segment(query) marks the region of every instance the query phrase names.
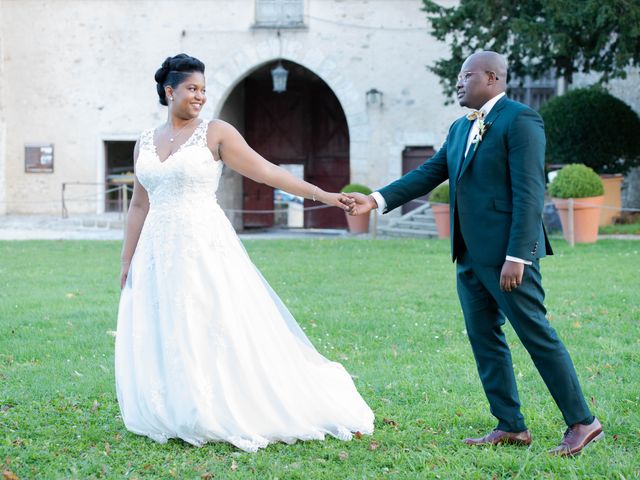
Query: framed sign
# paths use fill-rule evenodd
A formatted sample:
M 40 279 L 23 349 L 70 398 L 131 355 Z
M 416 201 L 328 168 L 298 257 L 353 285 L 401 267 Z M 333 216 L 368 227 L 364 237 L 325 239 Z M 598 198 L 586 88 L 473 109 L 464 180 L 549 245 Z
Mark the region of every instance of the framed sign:
M 25 172 L 30 173 L 53 173 L 54 169 L 54 148 L 53 144 L 49 144 L 45 145 L 25 145 Z

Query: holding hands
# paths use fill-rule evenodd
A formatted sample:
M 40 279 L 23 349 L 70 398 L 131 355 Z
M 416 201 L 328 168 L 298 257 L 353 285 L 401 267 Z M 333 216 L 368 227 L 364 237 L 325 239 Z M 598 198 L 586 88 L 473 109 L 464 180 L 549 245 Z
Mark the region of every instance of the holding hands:
M 347 194 L 341 193 L 335 193 L 325 192 L 321 190 L 316 194 L 314 199 L 323 203 L 327 205 L 337 207 L 352 215 L 352 210 L 355 203 Z
M 340 200 L 343 204 L 343 209 L 353 216 L 368 214 L 372 210 L 376 209 L 378 206 L 374 198 L 370 195 L 354 192 L 341 194 L 344 198 Z

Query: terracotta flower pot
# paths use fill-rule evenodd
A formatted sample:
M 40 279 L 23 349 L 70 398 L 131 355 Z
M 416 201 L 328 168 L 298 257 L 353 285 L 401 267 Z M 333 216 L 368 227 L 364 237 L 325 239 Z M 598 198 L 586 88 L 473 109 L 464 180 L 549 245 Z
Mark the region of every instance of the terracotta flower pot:
M 345 213 L 349 232 L 352 234 L 369 233 L 369 228 L 370 214 L 357 216 L 352 216 Z
M 595 197 L 590 197 L 573 199 L 574 203 L 574 241 L 577 243 L 594 243 L 597 239 L 600 215 L 600 207 L 604 201 L 604 196 L 599 196 Z M 570 243 L 568 212 L 568 199 L 561 199 L 553 198 L 553 201 L 559 214 L 562 226 L 564 238 Z
M 605 175 L 600 175 L 604 188 L 604 205 L 617 208 L 602 209 L 600 213 L 600 226 L 605 225 L 612 225 L 616 217 L 620 215 L 621 203 L 621 185 L 625 176 L 619 174 L 609 174 Z
M 431 207 L 435 220 L 438 238 L 443 239 L 450 237 L 450 208 L 449 204 L 432 204 Z

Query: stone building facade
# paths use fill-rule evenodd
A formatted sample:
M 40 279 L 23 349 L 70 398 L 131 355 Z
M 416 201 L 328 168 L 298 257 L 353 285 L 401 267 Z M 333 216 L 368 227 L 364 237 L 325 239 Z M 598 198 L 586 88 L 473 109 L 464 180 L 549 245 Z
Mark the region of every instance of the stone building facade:
M 203 118 L 222 118 L 235 125 L 258 151 L 277 163 L 297 165 L 299 174 L 328 188 L 340 188 L 339 183 L 356 182 L 377 188 L 400 176 L 412 164 L 411 153 L 433 151 L 443 143 L 449 124 L 462 113 L 458 105 L 445 106 L 439 79 L 425 68 L 448 51 L 428 34 L 429 24 L 418 0 L 0 0 L 0 213 L 59 213 L 64 183 L 68 214 L 105 212 L 119 203 L 115 193 L 105 194 L 132 168 L 130 150 L 142 130 L 163 124 L 167 111 L 157 101 L 153 74 L 166 57 L 183 51 L 205 62 L 208 101 L 202 114 Z M 237 228 L 246 227 L 247 219 L 237 211 L 259 203 L 247 203 L 247 197 L 260 191 L 226 168 L 218 197 Z M 270 71 L 280 61 L 289 71 L 290 91 L 281 94 L 269 91 Z M 307 218 L 308 227 L 338 220 Z M 444 5 L 455 5 L 455 0 L 443 0 Z

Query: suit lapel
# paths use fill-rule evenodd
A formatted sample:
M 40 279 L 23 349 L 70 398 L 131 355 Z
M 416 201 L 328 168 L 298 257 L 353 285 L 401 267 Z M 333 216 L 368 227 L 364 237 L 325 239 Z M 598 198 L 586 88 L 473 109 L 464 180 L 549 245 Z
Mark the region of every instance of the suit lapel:
M 459 141 L 461 146 L 462 146 L 460 155 L 456 162 L 457 166 L 456 171 L 456 180 L 459 178 L 461 171 L 462 166 L 465 159 L 466 144 L 468 139 L 469 134 L 473 125 L 473 121 L 467 120 L 468 125 L 460 130 L 464 133 L 463 137 Z
M 461 163 L 456 180 L 457 182 L 475 156 L 476 152 L 480 148 L 482 141 L 471 145 L 468 154 L 464 157 L 464 152 L 466 148 L 466 143 L 468 139 L 468 133 L 471 129 L 472 122 L 471 121 L 467 134 L 464 138 L 465 146 Z M 508 98 L 504 96 L 496 103 L 487 116 L 484 121 L 487 130 L 485 134 L 489 132 L 490 127 L 506 104 Z

